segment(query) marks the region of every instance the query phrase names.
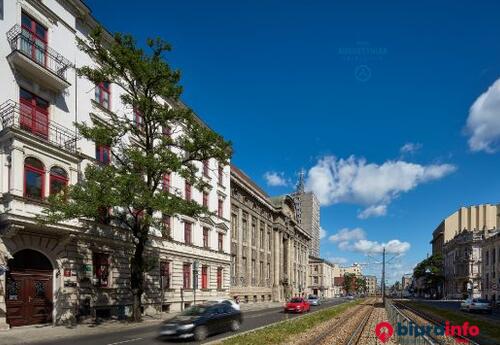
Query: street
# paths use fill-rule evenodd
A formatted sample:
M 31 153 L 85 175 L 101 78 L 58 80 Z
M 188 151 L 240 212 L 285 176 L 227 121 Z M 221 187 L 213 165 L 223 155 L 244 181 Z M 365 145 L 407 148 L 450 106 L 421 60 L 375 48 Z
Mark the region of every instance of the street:
M 159 324 L 136 328 L 129 331 L 116 331 L 88 336 L 80 336 L 40 342 L 32 342 L 38 345 L 65 345 L 70 343 L 73 345 L 112 345 L 125 344 L 138 345 L 161 344 L 175 343 L 190 344 L 199 344 L 198 342 L 190 341 L 165 341 L 158 338 Z M 299 314 L 284 314 L 281 307 L 277 307 L 263 310 L 244 312 L 244 319 L 239 332 L 243 332 L 280 321 L 297 317 Z M 312 307 L 312 312 L 346 302 L 341 298 L 336 298 L 325 302 L 321 306 Z M 209 337 L 205 342 L 208 342 L 235 334 L 236 333 L 227 332 Z
M 435 307 L 460 312 L 460 302 L 456 301 L 450 301 L 430 300 L 418 300 L 419 303 L 427 304 Z M 496 320 L 500 320 L 500 312 L 498 309 L 494 309 L 492 314 L 479 313 L 473 313 L 461 312 L 466 316 L 471 315 L 471 319 L 478 316 L 490 319 Z

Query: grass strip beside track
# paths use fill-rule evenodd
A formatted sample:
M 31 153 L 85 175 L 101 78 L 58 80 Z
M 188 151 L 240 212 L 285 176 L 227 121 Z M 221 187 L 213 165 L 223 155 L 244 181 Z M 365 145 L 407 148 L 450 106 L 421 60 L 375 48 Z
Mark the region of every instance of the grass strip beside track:
M 289 320 L 268 326 L 254 331 L 250 331 L 243 334 L 228 338 L 217 344 L 225 345 L 263 345 L 286 344 L 297 334 L 304 332 L 340 314 L 346 310 L 362 302 L 364 300 L 357 300 L 337 305 L 311 313 L 298 318 Z
M 460 325 L 465 322 L 469 322 L 469 324 L 478 326 L 480 330 L 480 336 L 484 341 L 484 343 L 491 344 L 500 344 L 500 324 L 498 321 L 494 320 L 489 321 L 484 318 L 477 317 L 477 315 L 472 313 L 466 313 L 462 311 L 455 311 L 438 307 L 439 306 L 431 306 L 425 303 L 413 302 L 404 302 L 408 305 L 419 310 L 426 312 L 440 319 L 448 321 L 455 325 Z M 479 341 L 482 345 L 483 341 Z

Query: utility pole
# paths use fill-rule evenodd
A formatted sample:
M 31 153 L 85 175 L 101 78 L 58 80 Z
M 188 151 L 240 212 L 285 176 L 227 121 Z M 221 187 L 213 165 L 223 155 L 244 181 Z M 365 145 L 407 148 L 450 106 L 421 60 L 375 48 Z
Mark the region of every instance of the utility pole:
M 382 291 L 383 304 L 385 307 L 385 258 L 386 250 L 384 246 L 383 248 L 383 252 L 382 269 L 382 283 L 381 287 Z

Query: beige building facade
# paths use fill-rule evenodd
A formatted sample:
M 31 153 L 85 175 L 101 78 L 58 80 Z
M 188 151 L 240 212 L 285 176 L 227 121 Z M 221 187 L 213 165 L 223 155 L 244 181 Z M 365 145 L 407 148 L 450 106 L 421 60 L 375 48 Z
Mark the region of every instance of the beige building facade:
M 231 250 L 231 281 L 230 296 L 243 302 L 283 301 L 291 296 L 307 294 L 308 252 L 311 238 L 298 224 L 296 216 L 295 204 L 290 196 L 283 196 L 271 198 L 244 173 L 236 167 L 231 166 L 231 219 L 232 227 Z
M 367 289 L 367 294 L 371 296 L 372 296 L 376 295 L 377 291 L 377 280 L 376 276 L 370 275 L 366 275 L 365 278 Z
M 493 232 L 482 242 L 482 297 L 500 304 L 500 232 L 496 231 L 494 234 Z
M 335 277 L 340 277 L 340 269 L 338 265 L 329 262 L 324 259 L 313 257 L 309 257 L 309 273 L 308 286 L 312 294 L 322 298 L 334 298 L 338 292 L 335 288 Z

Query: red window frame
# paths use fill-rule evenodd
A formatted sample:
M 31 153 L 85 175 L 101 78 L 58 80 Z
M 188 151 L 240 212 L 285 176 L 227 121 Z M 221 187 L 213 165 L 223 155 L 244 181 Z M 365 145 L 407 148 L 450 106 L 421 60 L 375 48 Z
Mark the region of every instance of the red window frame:
M 219 162 L 218 169 L 218 181 L 219 185 L 223 185 L 223 167 Z
M 191 201 L 192 197 L 192 187 L 190 183 L 186 181 L 185 182 L 185 200 L 187 201 Z
M 165 227 L 166 234 L 164 235 L 171 236 L 171 216 L 169 215 L 163 215 L 162 219 L 164 227 Z
M 25 160 L 24 167 L 24 197 L 41 200 L 44 198 L 45 194 L 45 169 L 43 168 L 39 168 L 33 166 L 29 164 L 28 163 L 27 165 Z M 41 195 L 39 197 L 37 196 L 28 195 L 27 192 L 27 172 L 31 172 L 39 175 L 40 177 L 40 181 L 41 185 L 40 192 Z M 43 165 L 41 166 L 44 167 L 43 163 L 39 162 Z
M 201 288 L 203 289 L 207 289 L 208 287 L 208 266 L 203 265 L 201 271 Z
M 163 190 L 166 191 L 170 191 L 171 183 L 171 173 L 169 172 L 165 173 L 164 172 L 163 179 Z
M 93 265 L 95 279 L 97 279 L 97 287 L 109 287 L 109 274 L 110 258 L 108 254 L 100 253 L 93 253 L 92 261 Z
M 110 146 L 108 145 L 104 145 L 96 144 L 96 160 L 103 164 L 110 164 L 111 160 Z M 105 153 L 107 153 L 107 159 L 104 158 L 106 157 Z
M 223 203 L 224 203 L 223 199 L 218 199 L 218 208 L 217 213 L 218 217 L 223 218 Z
M 209 246 L 209 229 L 205 227 L 203 229 L 203 246 L 204 248 L 208 248 Z
M 207 192 L 203 192 L 202 199 L 202 205 L 207 208 L 209 207 L 209 202 L 208 204 L 209 198 L 209 194 Z
M 183 266 L 183 287 L 184 289 L 188 289 L 191 288 L 191 264 L 189 263 L 184 263 Z
M 192 244 L 192 223 L 188 222 L 185 222 L 184 225 L 184 242 L 187 244 Z
M 29 15 L 23 11 L 21 15 L 25 17 L 30 20 L 30 24 L 28 27 L 21 19 L 21 28 L 27 30 L 29 33 L 31 42 L 29 42 L 31 45 L 31 59 L 39 63 L 38 59 L 36 57 L 37 52 L 37 48 L 41 48 L 34 42 L 42 42 L 43 44 L 44 62 L 43 66 L 47 66 L 47 57 L 48 35 L 48 29 L 43 25 L 34 19 Z M 44 29 L 44 33 L 43 37 L 37 33 L 37 25 Z
M 217 270 L 217 289 L 222 289 L 222 283 L 223 273 L 223 269 L 222 267 L 218 267 Z
M 161 262 L 160 260 L 160 274 L 162 281 L 162 288 L 165 289 L 169 289 L 171 284 L 170 267 L 170 263 L 171 262 L 162 260 Z
M 208 177 L 209 177 L 209 162 L 208 160 L 204 160 L 203 163 L 203 176 Z
M 95 96 L 98 96 L 98 99 L 95 99 L 99 104 L 107 109 L 111 109 L 111 83 L 107 82 L 102 82 L 94 86 L 99 90 L 99 94 Z M 106 101 L 104 94 L 107 94 L 107 106 L 104 104 Z
M 222 252 L 223 250 L 224 238 L 224 234 L 220 233 L 218 233 L 218 250 Z
M 59 182 L 63 184 L 63 190 L 67 187 L 68 183 L 68 178 L 66 174 L 66 176 L 62 176 L 57 174 L 53 174 L 52 167 L 49 174 L 49 195 L 52 195 L 56 193 L 52 190 L 52 182 L 55 181 Z M 59 168 L 63 170 L 65 169 Z
M 25 89 L 21 88 L 19 97 L 20 99 L 20 127 L 36 135 L 41 136 L 46 139 L 48 138 L 49 116 L 49 109 L 50 103 L 44 99 Z M 47 104 L 45 108 L 38 105 L 43 103 Z M 31 98 L 26 98 L 25 96 L 29 96 Z
M 134 110 L 134 119 L 136 127 L 143 131 L 144 128 L 144 117 L 141 112 L 135 109 Z

